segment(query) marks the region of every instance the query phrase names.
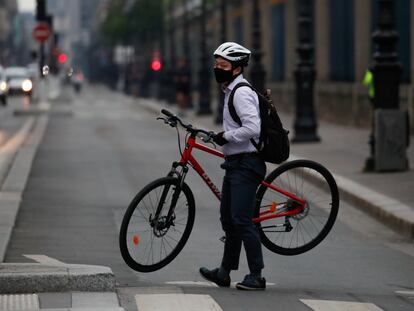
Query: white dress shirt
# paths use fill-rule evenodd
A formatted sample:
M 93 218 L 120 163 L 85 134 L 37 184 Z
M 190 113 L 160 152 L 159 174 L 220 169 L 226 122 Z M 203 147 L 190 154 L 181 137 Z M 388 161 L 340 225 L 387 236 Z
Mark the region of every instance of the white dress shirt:
M 226 156 L 235 154 L 257 152 L 257 150 L 253 145 L 250 140 L 252 137 L 257 142 L 259 141 L 261 124 L 259 105 L 259 100 L 257 94 L 250 87 L 244 86 L 237 89 L 233 98 L 233 104 L 237 114 L 242 122 L 242 126 L 235 122 L 231 116 L 228 107 L 228 103 L 230 95 L 234 87 L 241 82 L 249 82 L 243 78 L 243 75 L 239 75 L 236 79 L 231 82 L 224 90 L 225 95 L 225 99 L 223 111 L 223 126 L 224 132 L 223 137 L 230 142 L 223 146 L 223 152 Z

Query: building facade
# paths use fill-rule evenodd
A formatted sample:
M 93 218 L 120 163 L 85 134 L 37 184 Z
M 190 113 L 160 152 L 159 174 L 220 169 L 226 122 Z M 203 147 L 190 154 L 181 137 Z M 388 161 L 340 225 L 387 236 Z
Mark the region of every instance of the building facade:
M 13 60 L 11 58 L 13 54 L 13 38 L 12 34 L 15 23 L 15 19 L 17 12 L 17 0 L 0 0 L 0 64 L 7 65 Z
M 372 64 L 374 48 L 372 33 L 377 28 L 378 0 L 313 0 L 312 4 L 314 53 L 314 61 L 317 74 L 315 89 L 315 103 L 318 117 L 338 123 L 368 127 L 371 123 L 372 109 L 367 96 L 368 92 L 362 83 L 365 72 Z M 296 67 L 297 57 L 296 49 L 298 44 L 297 25 L 297 0 L 259 0 L 261 17 L 262 49 L 264 53 L 262 61 L 266 70 L 266 85 L 273 90 L 274 98 L 280 108 L 292 112 L 295 108 L 294 72 Z M 412 82 L 414 77 L 414 0 L 394 0 L 396 28 L 400 36 L 398 47 L 399 59 L 402 65 L 402 73 L 400 93 L 400 108 L 409 111 L 412 130 L 414 115 L 414 87 Z M 199 0 L 176 1 L 175 17 L 176 21 L 174 30 L 178 57 L 183 53 L 180 42 L 182 42 L 183 24 L 180 20 L 180 14 L 186 6 L 190 16 L 191 60 L 194 71 L 199 67 L 199 57 L 198 40 L 207 40 L 208 50 L 212 51 L 220 42 L 221 35 L 220 22 L 220 0 L 208 1 L 207 38 L 200 38 L 199 30 Z M 227 10 L 226 19 L 227 39 L 241 43 L 248 47 L 252 47 L 252 0 L 226 0 Z M 188 3 L 198 3 L 191 8 Z M 194 86 L 198 83 L 194 74 Z
M 88 71 L 88 65 L 84 58 L 91 43 L 92 30 L 94 18 L 100 4 L 104 0 L 90 0 L 86 1 L 78 0 L 73 0 L 69 1 L 65 0 L 48 0 L 48 13 L 53 16 L 53 25 L 54 31 L 58 36 L 58 45 L 61 50 L 68 54 L 70 62 L 73 66 L 83 68 L 84 71 Z

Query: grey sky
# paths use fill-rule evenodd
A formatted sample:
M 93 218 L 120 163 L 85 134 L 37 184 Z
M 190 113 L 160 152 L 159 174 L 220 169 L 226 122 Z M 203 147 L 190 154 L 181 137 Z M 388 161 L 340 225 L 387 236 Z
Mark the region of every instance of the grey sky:
M 35 0 L 18 0 L 18 3 L 19 11 L 29 11 L 34 12 L 35 8 Z

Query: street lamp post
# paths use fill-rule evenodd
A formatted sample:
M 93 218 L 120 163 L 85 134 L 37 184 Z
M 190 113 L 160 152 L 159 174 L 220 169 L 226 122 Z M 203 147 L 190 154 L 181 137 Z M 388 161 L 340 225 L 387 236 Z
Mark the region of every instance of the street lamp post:
M 313 94 L 313 90 L 316 73 L 313 61 L 313 52 L 314 50 L 311 31 L 313 26 L 313 22 L 311 14 L 311 5 L 313 5 L 313 0 L 298 0 L 298 41 L 297 53 L 299 58 L 295 72 L 296 90 L 296 118 L 294 124 L 295 135 L 291 142 L 317 142 L 321 140 L 316 133 L 317 124 L 314 111 Z
M 266 73 L 264 69 L 263 65 L 261 61 L 263 53 L 261 49 L 261 33 L 260 22 L 261 16 L 259 8 L 259 0 L 254 0 L 253 3 L 252 18 L 253 22 L 252 39 L 252 46 L 253 50 L 252 57 L 252 66 L 250 72 L 250 76 L 253 86 L 260 92 L 264 93 L 265 89 L 265 81 Z
M 200 62 L 199 81 L 199 106 L 198 115 L 210 115 L 212 112 L 210 105 L 211 100 L 210 89 L 210 70 L 208 67 L 208 59 L 206 41 L 206 0 L 202 0 L 201 4 L 200 35 L 201 40 L 200 41 Z
M 401 71 L 401 65 L 398 60 L 398 56 L 396 47 L 399 37 L 398 33 L 394 29 L 394 0 L 379 0 L 379 18 L 378 29 L 372 35 L 373 41 L 377 44 L 378 48 L 373 54 L 374 60 L 374 65 L 372 69 L 374 77 L 375 94 L 374 101 L 374 108 L 391 109 L 399 109 L 399 87 Z
M 221 40 L 220 44 L 226 42 L 227 40 L 227 17 L 226 19 L 227 9 L 226 0 L 221 0 L 220 5 L 220 24 L 221 34 L 220 38 Z M 217 113 L 215 121 L 216 124 L 221 124 L 223 121 L 223 117 L 224 97 L 224 93 L 222 90 L 221 85 L 218 85 L 218 98 Z
M 47 20 L 46 5 L 46 0 L 37 0 L 36 5 L 37 3 L 36 12 L 36 20 L 39 22 L 43 22 Z M 39 66 L 40 78 L 43 79 L 44 77 L 43 68 L 45 61 L 45 46 L 44 42 L 40 42 L 39 57 Z
M 188 107 L 191 108 L 193 107 L 191 87 L 191 78 L 192 74 L 191 69 L 191 50 L 189 42 L 189 27 L 188 4 L 188 0 L 182 0 L 182 5 L 183 9 L 182 13 L 183 21 L 183 58 L 185 62 L 185 68 L 181 68 L 181 70 L 184 70 L 187 76 L 188 83 L 190 84 L 190 88 L 188 96 Z
M 162 65 L 159 80 L 159 89 L 158 96 L 160 99 L 167 100 L 168 98 L 167 93 L 168 95 L 168 90 L 167 81 L 169 78 L 166 71 L 167 65 L 166 56 L 165 58 L 166 50 L 166 43 L 165 45 L 166 37 L 165 32 L 166 28 L 165 21 L 165 11 L 161 1 L 160 2 L 160 11 L 162 22 L 160 26 L 160 56 L 159 54 L 160 60 Z
M 174 12 L 174 8 L 173 1 L 170 1 L 168 9 L 169 13 L 169 41 L 170 45 L 169 54 L 168 79 L 168 101 L 171 103 L 175 103 L 176 100 L 175 95 L 175 84 L 173 78 L 175 74 L 176 66 L 175 68 L 176 62 L 176 57 L 175 34 L 175 29 Z
M 374 111 L 377 109 L 399 109 L 399 87 L 401 71 L 401 65 L 398 60 L 398 56 L 396 47 L 399 37 L 398 33 L 394 29 L 395 20 L 394 13 L 394 0 L 378 0 L 378 22 L 377 29 L 373 32 L 372 37 L 374 43 L 377 47 L 373 54 L 374 63 L 371 69 L 374 79 L 374 83 L 375 95 L 373 99 L 373 105 Z M 375 157 L 376 141 L 374 133 L 376 125 L 374 120 L 370 137 L 370 157 L 366 160 L 365 167 L 365 171 L 372 171 L 375 167 Z

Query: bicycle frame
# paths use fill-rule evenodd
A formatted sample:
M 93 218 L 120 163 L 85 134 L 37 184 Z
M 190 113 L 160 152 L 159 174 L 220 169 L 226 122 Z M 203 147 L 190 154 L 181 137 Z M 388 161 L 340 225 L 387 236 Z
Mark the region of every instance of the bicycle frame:
M 219 189 L 212 181 L 204 170 L 192 154 L 193 149 L 197 149 L 215 156 L 217 157 L 224 158 L 224 154 L 217 150 L 202 144 L 197 143 L 196 138 L 192 135 L 186 140 L 186 146 L 178 165 L 186 167 L 189 162 L 217 198 L 219 200 L 221 200 L 221 193 Z M 291 216 L 302 212 L 306 204 L 306 201 L 289 192 L 282 189 L 276 186 L 269 184 L 262 180 L 261 184 L 266 187 L 270 188 L 275 191 L 284 195 L 285 196 L 298 203 L 298 205 L 294 209 L 282 212 L 278 212 L 278 208 L 274 202 L 270 208 L 264 211 L 260 212 L 259 217 L 253 218 L 253 222 L 256 223 L 273 218 Z

